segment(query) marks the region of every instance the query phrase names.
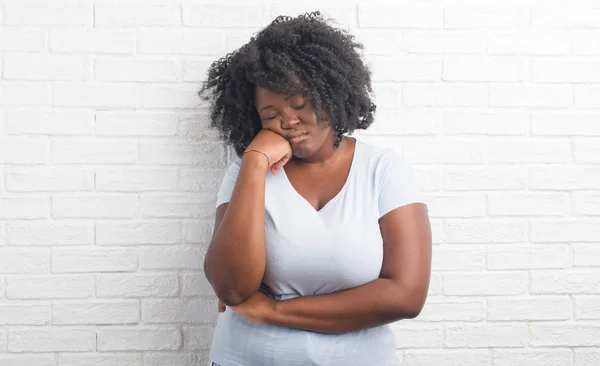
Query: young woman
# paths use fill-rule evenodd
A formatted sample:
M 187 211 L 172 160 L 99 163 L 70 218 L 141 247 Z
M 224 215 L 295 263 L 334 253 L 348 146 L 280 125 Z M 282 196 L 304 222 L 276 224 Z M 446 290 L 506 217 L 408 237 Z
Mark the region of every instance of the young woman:
M 296 17 L 279 17 L 239 49 L 212 64 L 200 95 L 210 101 L 212 124 L 235 149 L 239 158 L 228 168 L 218 192 L 215 229 L 205 260 L 205 273 L 219 300 L 219 316 L 213 338 L 210 357 L 213 364 L 222 366 L 395 365 L 395 339 L 389 323 L 417 316 L 424 305 L 429 284 L 431 263 L 431 232 L 426 208 L 413 169 L 391 150 L 381 149 L 345 136 L 372 124 L 375 106 L 371 101 L 370 72 L 357 52 L 361 46 L 345 31 L 332 27 L 317 12 Z

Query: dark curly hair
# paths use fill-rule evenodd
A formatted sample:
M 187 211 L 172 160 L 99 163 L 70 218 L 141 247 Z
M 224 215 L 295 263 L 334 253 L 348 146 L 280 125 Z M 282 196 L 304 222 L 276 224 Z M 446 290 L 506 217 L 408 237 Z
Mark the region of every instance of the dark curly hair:
M 351 133 L 357 129 L 366 129 L 371 125 L 376 107 L 371 100 L 371 73 L 356 50 L 364 48 L 349 32 L 330 26 L 318 11 L 301 15 L 297 17 L 279 16 L 268 26 L 263 29 L 246 44 L 211 64 L 207 79 L 198 93 L 202 99 L 210 102 L 211 126 L 219 130 L 222 138 L 233 147 L 239 157 L 262 128 L 259 116 L 253 101 L 254 90 L 258 86 L 278 93 L 308 95 L 312 97 L 318 123 L 324 119 L 321 110 L 326 111 L 338 137 L 336 143 L 338 147 L 343 133 Z

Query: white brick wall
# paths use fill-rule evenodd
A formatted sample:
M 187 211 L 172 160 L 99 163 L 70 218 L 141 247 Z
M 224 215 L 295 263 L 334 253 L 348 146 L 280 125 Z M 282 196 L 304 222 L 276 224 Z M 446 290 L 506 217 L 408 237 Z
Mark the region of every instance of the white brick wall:
M 206 0 L 83 0 L 27 1 L 5 0 L 0 3 L 0 366 L 188 366 L 206 364 L 216 315 L 216 300 L 202 272 L 202 260 L 212 231 L 215 195 L 230 154 L 207 128 L 206 108 L 196 94 L 210 62 L 245 43 L 254 32 L 278 15 L 321 10 L 352 31 L 365 46 L 366 61 L 372 66 L 375 95 L 379 109 L 374 126 L 356 137 L 396 150 L 415 165 L 429 204 L 434 237 L 433 268 L 428 302 L 419 318 L 393 324 L 397 342 L 398 366 L 517 366 L 524 365 L 595 366 L 600 365 L 600 6 L 591 1 L 526 1 L 484 2 L 471 0 L 310 2 L 285 3 L 259 0 L 225 4 Z

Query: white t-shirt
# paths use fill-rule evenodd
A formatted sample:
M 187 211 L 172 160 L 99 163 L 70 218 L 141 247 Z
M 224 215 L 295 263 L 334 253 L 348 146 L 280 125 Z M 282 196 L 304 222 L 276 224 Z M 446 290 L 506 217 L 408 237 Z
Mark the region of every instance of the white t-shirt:
M 417 202 L 424 203 L 422 192 L 411 165 L 401 159 L 393 150 L 381 149 L 357 140 L 353 159 L 347 180 L 338 194 L 318 211 L 293 188 L 282 168 L 275 176 L 267 172 L 265 192 L 265 213 L 266 269 L 263 283 L 275 298 L 280 300 L 303 296 L 327 294 L 359 286 L 377 279 L 381 270 L 383 258 L 383 244 L 378 219 L 395 208 Z M 219 315 L 211 349 L 210 360 L 222 366 L 302 366 L 311 365 L 334 366 L 395 365 L 395 343 L 393 333 L 388 325 L 342 334 L 327 334 L 271 325 L 263 325 L 250 322 L 229 309 Z M 218 194 L 217 206 L 230 200 L 242 159 L 236 159 L 227 170 Z

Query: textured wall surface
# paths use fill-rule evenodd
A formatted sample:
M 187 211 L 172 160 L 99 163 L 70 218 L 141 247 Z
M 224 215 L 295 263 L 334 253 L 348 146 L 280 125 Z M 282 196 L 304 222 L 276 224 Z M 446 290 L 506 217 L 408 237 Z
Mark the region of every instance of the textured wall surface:
M 206 109 L 195 95 L 211 61 L 238 47 L 276 16 L 320 9 L 357 35 L 372 70 L 378 113 L 374 126 L 357 137 L 382 146 L 394 148 L 416 167 L 429 204 L 434 236 L 433 272 L 428 303 L 418 319 L 396 323 L 398 366 L 450 365 L 473 366 L 490 365 L 600 365 L 600 6 L 581 2 L 472 1 L 328 2 L 289 4 L 281 2 L 211 2 L 171 0 L 3 1 L 0 13 L 0 366 L 178 366 L 205 365 L 216 314 L 216 301 L 202 273 L 202 260 L 212 231 L 215 194 L 230 153 L 207 127 Z

